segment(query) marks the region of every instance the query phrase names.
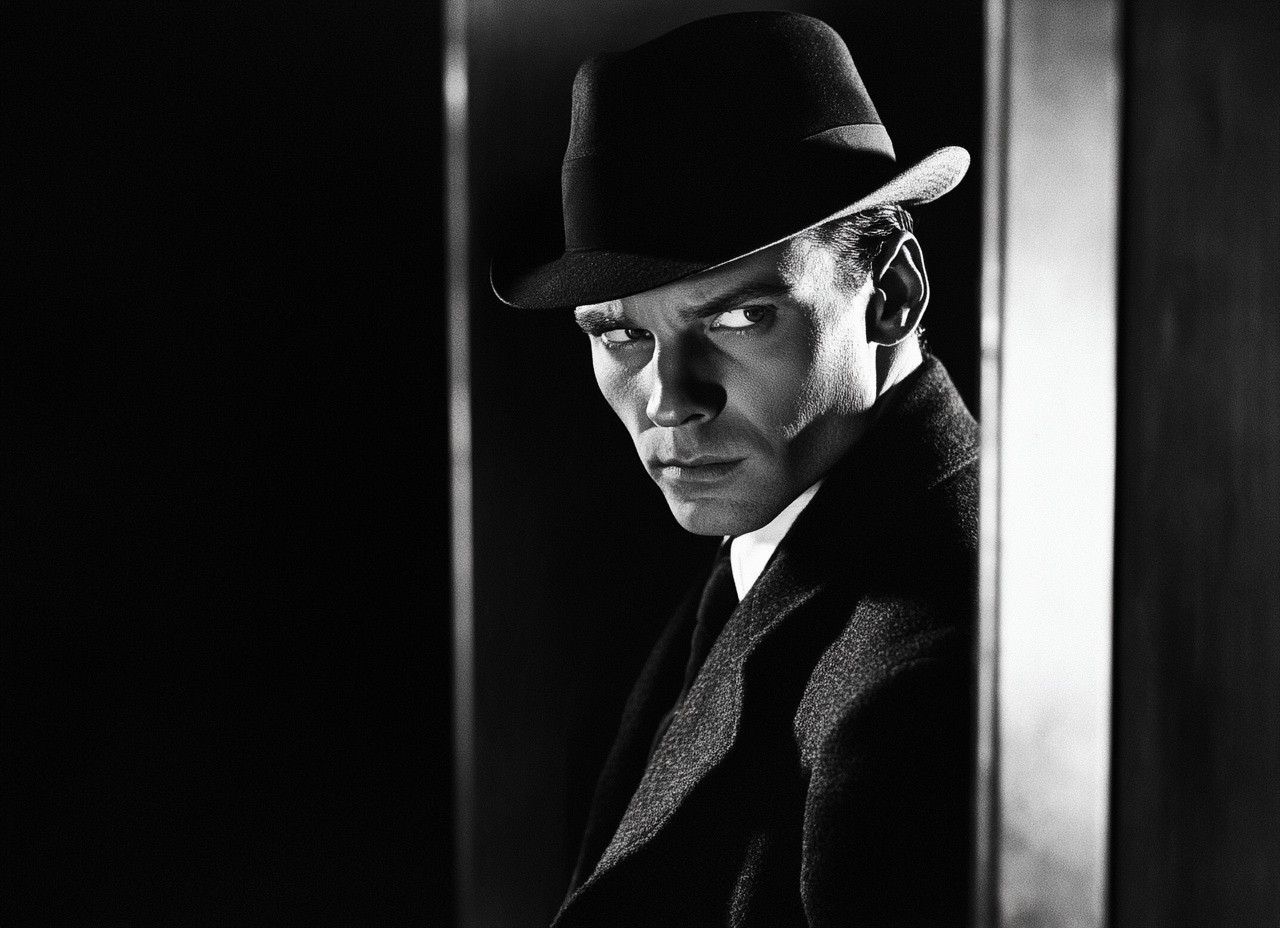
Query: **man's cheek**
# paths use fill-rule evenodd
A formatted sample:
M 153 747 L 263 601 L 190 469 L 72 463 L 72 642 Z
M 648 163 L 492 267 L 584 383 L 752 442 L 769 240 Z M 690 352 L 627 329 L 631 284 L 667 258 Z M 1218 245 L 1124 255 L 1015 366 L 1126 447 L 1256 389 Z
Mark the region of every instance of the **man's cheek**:
M 614 412 L 635 438 L 647 421 L 645 410 L 647 399 L 639 388 L 637 378 L 626 371 L 615 366 L 596 364 L 597 382 L 602 394 Z
M 738 392 L 737 398 L 733 405 L 742 417 L 747 419 L 759 430 L 769 437 L 785 435 L 798 426 L 798 420 L 805 418 L 808 402 L 809 386 L 803 378 L 799 378 L 785 368 L 779 368 L 760 375 Z

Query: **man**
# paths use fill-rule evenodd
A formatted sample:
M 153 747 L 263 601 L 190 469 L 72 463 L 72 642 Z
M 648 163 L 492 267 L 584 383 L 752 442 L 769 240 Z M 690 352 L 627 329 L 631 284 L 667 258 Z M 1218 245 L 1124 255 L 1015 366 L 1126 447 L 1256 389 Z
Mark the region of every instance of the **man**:
M 715 563 L 665 630 L 634 689 L 599 785 L 580 859 L 556 925 L 955 925 L 966 920 L 971 770 L 971 640 L 976 524 L 976 428 L 939 362 L 922 353 L 917 332 L 930 295 L 923 255 L 904 207 L 933 200 L 960 182 L 968 154 L 948 147 L 903 170 L 841 39 L 820 21 L 794 14 L 759 12 L 700 20 L 630 51 L 587 60 L 575 80 L 572 129 L 562 175 L 566 251 L 557 260 L 519 270 L 495 261 L 493 288 L 509 304 L 526 308 L 570 307 L 591 341 L 596 379 L 680 524 L 691 532 L 726 537 Z

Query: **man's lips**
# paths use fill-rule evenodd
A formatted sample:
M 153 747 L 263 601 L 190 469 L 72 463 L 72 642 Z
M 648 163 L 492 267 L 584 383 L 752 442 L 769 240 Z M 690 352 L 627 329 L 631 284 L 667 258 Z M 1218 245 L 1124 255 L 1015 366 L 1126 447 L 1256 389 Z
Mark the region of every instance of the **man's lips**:
M 655 475 L 669 481 L 680 482 L 714 482 L 730 475 L 745 459 L 703 455 L 688 457 L 658 458 L 654 463 Z
M 660 467 L 694 468 L 719 464 L 736 463 L 742 460 L 741 457 L 698 455 L 697 456 L 683 457 L 658 458 L 657 462 Z

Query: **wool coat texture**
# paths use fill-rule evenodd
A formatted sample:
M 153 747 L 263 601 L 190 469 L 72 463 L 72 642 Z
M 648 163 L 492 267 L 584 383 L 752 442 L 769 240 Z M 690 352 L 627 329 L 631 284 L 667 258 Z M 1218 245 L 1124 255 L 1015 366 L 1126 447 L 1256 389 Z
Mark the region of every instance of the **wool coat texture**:
M 973 642 L 977 524 L 977 428 L 941 363 L 928 355 L 866 434 L 833 469 L 718 636 L 683 703 L 649 757 L 655 732 L 681 691 L 701 581 L 666 627 L 628 700 L 617 738 L 597 786 L 577 869 L 554 926 L 799 926 L 962 925 L 966 921 L 973 766 Z

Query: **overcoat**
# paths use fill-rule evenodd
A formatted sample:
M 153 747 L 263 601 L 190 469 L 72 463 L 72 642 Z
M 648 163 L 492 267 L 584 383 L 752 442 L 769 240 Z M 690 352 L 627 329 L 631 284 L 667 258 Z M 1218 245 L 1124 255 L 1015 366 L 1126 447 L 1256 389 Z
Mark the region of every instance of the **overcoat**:
M 649 757 L 656 728 L 681 691 L 697 600 L 692 594 L 666 627 L 626 705 L 620 731 L 597 787 L 577 870 L 554 926 L 824 926 L 964 924 L 967 905 L 973 758 L 973 626 L 977 521 L 977 428 L 941 363 L 928 355 L 867 433 L 832 470 L 719 635 L 671 724 Z

